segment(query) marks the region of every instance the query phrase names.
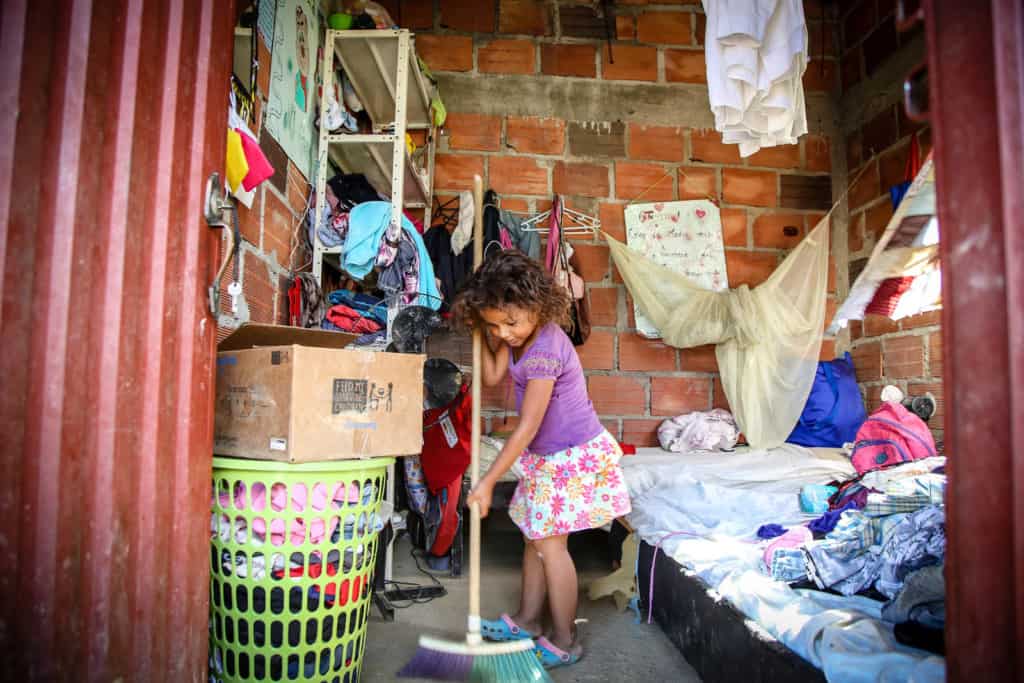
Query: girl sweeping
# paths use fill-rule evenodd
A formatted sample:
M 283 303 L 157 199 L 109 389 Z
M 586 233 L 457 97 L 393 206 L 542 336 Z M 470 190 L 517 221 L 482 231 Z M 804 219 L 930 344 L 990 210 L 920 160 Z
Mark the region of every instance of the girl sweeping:
M 492 256 L 473 274 L 456 301 L 456 313 L 463 322 L 486 332 L 481 376 L 485 385 L 498 386 L 508 373 L 514 382 L 519 422 L 497 459 L 470 494 L 469 503 L 478 502 L 482 516 L 487 516 L 495 483 L 518 459 L 524 474 L 510 503 L 510 516 L 525 536 L 521 601 L 517 613 L 482 622 L 483 637 L 497 641 L 535 638 L 537 656 L 548 667 L 577 663 L 583 652 L 575 630 L 578 590 L 576 569 L 566 546 L 569 533 L 600 527 L 631 510 L 619 463 L 622 453 L 616 441 L 602 426 L 589 399 L 581 363 L 569 338 L 559 325 L 569 320 L 570 294 L 551 279 L 538 263 L 519 251 L 511 250 Z M 543 637 L 542 621 L 547 601 L 550 630 Z

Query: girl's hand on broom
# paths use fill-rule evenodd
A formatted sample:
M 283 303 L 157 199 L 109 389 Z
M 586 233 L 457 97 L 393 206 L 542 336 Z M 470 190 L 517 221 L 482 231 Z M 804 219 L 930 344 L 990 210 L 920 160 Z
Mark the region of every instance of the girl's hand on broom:
M 467 497 L 467 505 L 473 505 L 474 503 L 478 505 L 481 518 L 486 518 L 489 512 L 492 500 L 494 483 L 484 477 L 473 489 Z

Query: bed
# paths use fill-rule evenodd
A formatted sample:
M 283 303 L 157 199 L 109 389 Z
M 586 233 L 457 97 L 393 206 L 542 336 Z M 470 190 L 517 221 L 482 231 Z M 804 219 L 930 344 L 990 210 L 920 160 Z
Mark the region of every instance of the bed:
M 847 478 L 854 470 L 841 451 L 787 445 L 766 451 L 739 449 L 732 453 L 700 454 L 667 454 L 659 449 L 643 449 L 621 462 L 634 509 L 625 519 L 641 539 L 638 580 L 644 619 L 650 613 L 706 681 L 766 680 L 777 681 L 944 681 L 945 659 L 898 643 L 892 633 L 892 626 L 880 619 L 882 603 L 857 595 L 846 597 L 814 590 L 797 590 L 760 572 L 762 549 L 756 542 L 756 531 L 762 524 L 775 523 L 789 526 L 805 522 L 812 517 L 801 513 L 797 494 L 802 486 Z M 651 564 L 655 555 L 652 592 Z

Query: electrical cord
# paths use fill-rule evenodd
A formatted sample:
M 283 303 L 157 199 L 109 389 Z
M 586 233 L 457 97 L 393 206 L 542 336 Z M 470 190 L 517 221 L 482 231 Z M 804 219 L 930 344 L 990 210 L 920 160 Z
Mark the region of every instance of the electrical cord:
M 390 606 L 395 609 L 405 609 L 417 605 L 426 604 L 436 599 L 447 595 L 447 591 L 439 580 L 422 567 L 415 546 L 410 545 L 410 554 L 418 571 L 430 579 L 431 584 L 419 584 L 412 582 L 389 580 L 385 581 L 385 589 L 384 596 Z M 405 592 L 421 591 L 425 588 L 435 587 L 441 590 L 441 594 L 428 597 L 394 601 L 386 597 L 392 585 L 396 589 Z M 395 538 L 396 542 L 401 536 L 401 534 Z M 402 534 L 407 533 L 403 530 Z

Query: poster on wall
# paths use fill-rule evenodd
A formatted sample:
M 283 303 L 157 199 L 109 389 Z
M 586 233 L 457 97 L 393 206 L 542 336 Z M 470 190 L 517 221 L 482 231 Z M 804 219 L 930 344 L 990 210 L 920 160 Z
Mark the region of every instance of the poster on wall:
M 263 123 L 269 133 L 276 139 L 292 161 L 306 177 L 310 177 L 311 156 L 314 145 L 315 130 L 313 125 L 316 93 L 315 71 L 318 48 L 318 29 L 317 12 L 309 0 L 277 0 L 273 39 L 270 90 Z
M 625 210 L 626 236 L 628 246 L 660 265 L 685 276 L 697 285 L 713 291 L 725 291 L 728 287 L 728 283 L 719 207 L 707 200 L 692 200 L 629 205 Z M 660 331 L 633 305 L 638 333 L 648 338 L 660 338 Z

